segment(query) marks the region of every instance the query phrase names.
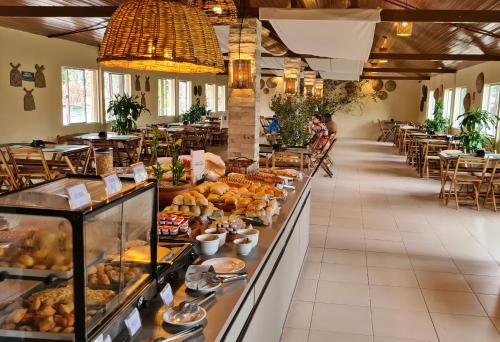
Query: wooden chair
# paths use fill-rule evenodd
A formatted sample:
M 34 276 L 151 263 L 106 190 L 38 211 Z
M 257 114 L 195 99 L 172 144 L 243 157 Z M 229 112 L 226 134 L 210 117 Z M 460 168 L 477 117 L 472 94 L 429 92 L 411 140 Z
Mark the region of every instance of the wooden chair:
M 440 162 L 439 152 L 445 150 L 450 150 L 451 146 L 451 142 L 441 141 L 443 142 L 439 142 L 428 142 L 424 144 L 423 149 L 423 170 L 427 178 L 429 178 L 429 170 L 439 172 L 440 170 L 439 164 Z
M 201 150 L 205 149 L 205 145 L 203 141 L 204 137 L 197 134 L 196 130 L 194 131 L 186 131 L 182 136 L 182 145 L 181 149 L 183 154 L 189 154 L 191 150 Z
M 378 119 L 379 133 L 379 137 L 378 135 L 377 141 L 381 141 L 386 142 L 389 140 L 392 135 L 392 131 L 391 128 L 387 127 L 380 119 Z
M 497 207 L 496 203 L 497 203 L 495 188 L 500 186 L 500 160 L 494 160 L 490 162 L 492 168 L 488 183 L 487 190 L 484 202 L 485 207 L 489 201 L 491 201 L 493 208 L 496 213 Z
M 14 173 L 5 156 L 2 150 L 0 150 L 0 192 L 16 190 L 18 187 Z
M 489 163 L 487 159 L 479 157 L 472 157 L 468 156 L 466 157 L 459 157 L 456 163 L 454 171 L 452 174 L 447 175 L 450 181 L 450 185 L 446 199 L 446 206 L 448 204 L 449 199 L 453 193 L 455 198 L 456 208 L 458 211 L 460 199 L 464 202 L 470 202 L 476 205 L 477 210 L 480 211 L 479 202 L 479 191 L 487 170 Z M 472 190 L 468 191 L 470 187 Z
M 58 170 L 51 171 L 48 165 L 42 150 L 41 148 L 26 147 L 14 148 L 7 147 L 7 153 L 9 157 L 9 161 L 11 162 L 19 187 L 22 187 L 34 184 L 33 180 L 51 180 L 61 174 Z

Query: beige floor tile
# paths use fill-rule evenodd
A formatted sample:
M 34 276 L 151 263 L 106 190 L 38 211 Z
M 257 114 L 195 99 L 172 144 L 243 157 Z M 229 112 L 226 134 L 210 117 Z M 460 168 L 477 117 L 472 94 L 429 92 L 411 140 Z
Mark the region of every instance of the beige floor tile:
M 297 301 L 293 301 L 290 307 L 285 324 L 285 327 L 291 328 L 306 329 L 310 329 L 311 319 L 314 305 L 315 304 L 311 302 Z
M 367 265 L 377 267 L 395 268 L 404 269 L 411 269 L 411 264 L 407 254 L 389 253 L 367 252 Z
M 420 290 L 421 289 L 405 287 L 385 286 L 376 286 L 370 285 L 370 292 L 371 306 L 375 308 L 382 308 L 399 310 L 418 311 L 422 311 L 427 312 L 427 308 L 423 297 Z
M 283 331 L 282 336 L 280 342 L 308 342 L 309 329 L 303 329 L 289 328 L 285 327 Z
M 349 250 L 364 251 L 366 248 L 365 239 L 353 238 L 349 237 L 345 238 L 335 238 L 329 237 L 326 239 L 326 243 L 324 243 L 324 247 L 327 248 L 342 249 Z
M 370 311 L 368 307 L 355 306 L 331 304 L 319 303 L 315 303 L 311 324 L 311 330 L 318 330 L 335 332 L 356 334 L 371 335 L 372 331 Z
M 336 218 L 341 218 L 350 219 L 354 217 L 361 217 L 361 209 L 353 209 L 334 206 L 332 210 L 331 217 Z
M 303 301 L 307 301 L 314 302 L 315 300 L 318 281 L 317 279 L 309 279 L 299 278 L 295 291 L 294 298 L 296 300 Z
M 491 317 L 500 318 L 500 296 L 492 295 L 481 294 L 477 294 L 477 296 L 483 307 L 487 313 L 489 317 Z
M 363 229 L 363 226 L 361 217 L 357 217 L 345 218 L 341 217 L 333 216 L 331 222 L 330 221 L 330 226 L 337 228 L 352 229 Z
M 377 240 L 367 239 L 366 242 L 366 250 L 369 251 L 373 252 L 394 253 L 405 254 L 406 252 L 404 244 L 401 242 L 391 241 Z
M 324 231 L 317 232 L 311 231 L 309 234 L 309 247 L 319 248 L 323 248 L 325 247 L 326 235 L 326 230 Z
M 361 284 L 368 284 L 367 267 L 347 265 L 326 263 L 322 263 L 321 269 L 320 280 L 352 283 Z
M 346 228 L 338 228 L 332 227 L 328 229 L 327 234 L 327 236 L 330 240 L 330 238 L 334 239 L 351 238 L 362 239 L 364 238 L 364 234 L 363 230 L 352 229 Z
M 330 221 L 330 215 L 323 216 L 311 215 L 310 222 L 310 224 L 315 225 L 319 225 L 328 226 Z
M 311 208 L 310 213 L 311 218 L 315 216 L 322 217 L 330 217 L 331 215 L 331 211 L 323 208 Z
M 375 336 L 374 338 L 374 342 L 426 342 L 428 341 L 409 339 L 395 338 L 379 337 Z
M 319 262 L 312 262 L 306 261 L 303 266 L 301 273 L 301 277 L 305 279 L 319 279 L 320 272 L 321 268 L 321 263 Z
M 412 265 L 415 270 L 429 271 L 451 273 L 459 273 L 458 269 L 451 258 L 438 256 L 413 255 L 410 255 L 410 260 Z
M 449 291 L 459 291 L 470 292 L 471 290 L 464 277 L 460 274 L 447 273 L 439 272 L 419 271 L 415 271 L 420 287 L 424 289 L 429 289 Z
M 464 275 L 467 282 L 475 293 L 488 294 L 496 295 L 500 294 L 500 277 L 481 276 L 471 275 Z
M 431 290 L 423 289 L 422 292 L 430 312 L 444 313 L 449 314 L 456 314 L 480 316 L 487 316 L 481 305 L 474 294 L 469 292 L 459 292 L 451 291 Z
M 310 330 L 309 337 L 309 342 L 373 342 L 373 338 L 372 336 L 356 334 L 351 334 L 332 332 L 326 331 Z
M 412 270 L 407 270 L 387 268 L 375 267 L 368 267 L 369 281 L 370 285 L 392 286 L 405 287 L 413 287 L 417 288 L 418 284 L 417 280 Z
M 320 280 L 318 283 L 315 302 L 339 304 L 363 306 L 370 306 L 370 294 L 368 285 L 362 285 L 350 283 L 336 282 L 326 281 Z
M 455 315 L 431 313 L 431 316 L 435 327 L 439 337 L 440 342 L 487 342 L 500 341 L 500 335 L 490 320 L 486 317 Z
M 394 241 L 398 242 L 402 241 L 400 233 L 396 231 L 387 230 L 369 229 L 364 229 L 365 238 L 368 239 L 373 240 Z
M 366 266 L 366 256 L 365 252 L 361 251 L 343 250 L 326 248 L 324 251 L 323 256 L 323 263 L 332 263 L 349 265 L 358 266 Z
M 309 247 L 306 254 L 306 260 L 312 262 L 321 262 L 323 258 L 324 250 L 323 248 L 317 247 Z
M 427 341 L 438 341 L 432 322 L 428 313 L 415 311 L 393 310 L 388 309 L 374 308 L 372 311 L 374 336 L 413 339 Z

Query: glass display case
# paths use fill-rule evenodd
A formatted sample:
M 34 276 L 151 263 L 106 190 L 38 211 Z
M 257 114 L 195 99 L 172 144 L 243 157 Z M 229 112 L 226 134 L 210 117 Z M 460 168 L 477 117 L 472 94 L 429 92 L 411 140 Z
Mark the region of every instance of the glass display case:
M 4 195 L 0 197 L 0 340 L 9 339 L 19 340 L 28 339 L 87 341 L 111 321 L 143 291 L 152 284 L 158 253 L 169 253 L 161 249 L 157 253 L 156 210 L 156 186 L 154 182 L 146 182 L 137 185 L 132 179 L 121 179 L 122 191 L 109 199 L 106 194 L 104 182 L 100 178 L 92 176 L 69 176 Z M 91 205 L 83 209 L 71 210 L 66 188 L 83 183 L 91 196 Z

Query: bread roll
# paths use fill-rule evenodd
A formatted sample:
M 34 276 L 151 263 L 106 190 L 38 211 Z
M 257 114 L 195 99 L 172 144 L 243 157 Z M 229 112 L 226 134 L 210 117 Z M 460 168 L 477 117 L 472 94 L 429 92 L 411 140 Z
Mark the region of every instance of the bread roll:
M 183 195 L 177 195 L 177 197 L 176 195 L 172 201 L 172 204 L 179 205 L 183 205 L 184 203 L 184 199 Z
M 219 202 L 220 200 L 220 195 L 216 194 L 213 194 L 213 193 L 209 195 L 207 199 L 210 202 Z
M 192 195 L 188 194 L 186 194 L 184 195 L 183 204 L 186 205 L 190 205 L 188 206 L 196 205 L 196 203 L 195 199 Z
M 194 216 L 201 216 L 201 210 L 200 206 L 192 206 L 191 208 L 191 212 L 192 212 Z
M 186 205 L 182 205 L 181 207 L 180 205 L 179 211 L 182 212 L 191 212 L 190 207 L 191 206 Z
M 226 192 L 226 188 L 223 185 L 223 183 L 213 183 L 215 184 L 211 186 L 211 192 L 218 195 L 222 195 Z

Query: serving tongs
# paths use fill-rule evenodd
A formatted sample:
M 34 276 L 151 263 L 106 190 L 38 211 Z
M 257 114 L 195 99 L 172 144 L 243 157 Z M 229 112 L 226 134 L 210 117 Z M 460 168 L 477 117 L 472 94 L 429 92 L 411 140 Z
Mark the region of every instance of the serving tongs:
M 196 290 L 203 291 L 211 289 L 214 289 L 224 283 L 247 278 L 247 272 L 231 273 L 217 273 L 213 267 L 214 266 L 194 265 L 190 265 L 186 273 L 186 281 L 196 284 L 193 287 L 196 287 Z
M 203 330 L 204 326 L 200 324 L 184 330 L 169 337 L 163 337 L 155 339 L 154 342 L 166 342 L 178 340 L 182 341 L 198 333 Z

